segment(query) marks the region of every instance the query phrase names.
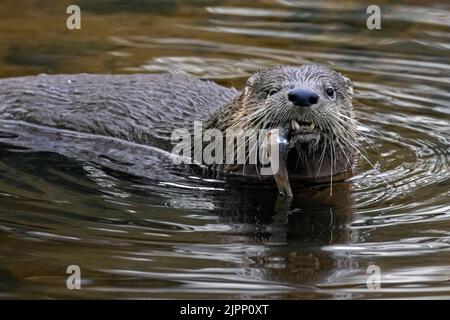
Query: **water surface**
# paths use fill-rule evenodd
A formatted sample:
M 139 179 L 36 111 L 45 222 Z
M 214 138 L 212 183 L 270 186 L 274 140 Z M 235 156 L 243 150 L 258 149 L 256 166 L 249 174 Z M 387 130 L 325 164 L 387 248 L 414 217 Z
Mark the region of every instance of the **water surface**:
M 65 26 L 67 0 L 49 3 L 36 0 L 17 1 L 7 0 L 0 3 L 0 77 L 50 73 L 130 73 L 183 72 L 241 89 L 248 76 L 258 69 L 279 64 L 322 63 L 342 72 L 353 80 L 355 87 L 355 107 L 363 135 L 359 139 L 366 153 L 357 155 L 353 177 L 333 184 L 332 196 L 328 186 L 304 187 L 291 204 L 278 199 L 272 190 L 255 186 L 238 186 L 186 174 L 168 166 L 155 167 L 152 160 L 157 154 L 147 147 L 116 142 L 108 146 L 96 137 L 61 135 L 68 148 L 61 150 L 37 146 L 34 150 L 3 145 L 0 149 L 0 298 L 450 298 L 450 128 L 450 5 L 445 1 L 378 1 L 382 11 L 382 30 L 366 29 L 366 9 L 370 2 L 354 1 L 263 1 L 201 0 L 77 1 L 82 10 L 82 31 L 68 31 Z M 71 291 L 66 288 L 66 267 L 75 264 L 82 269 L 82 290 Z M 366 285 L 368 265 L 378 265 L 381 270 L 381 289 L 369 290 Z M 1 123 L 0 131 L 6 131 L 7 123 Z

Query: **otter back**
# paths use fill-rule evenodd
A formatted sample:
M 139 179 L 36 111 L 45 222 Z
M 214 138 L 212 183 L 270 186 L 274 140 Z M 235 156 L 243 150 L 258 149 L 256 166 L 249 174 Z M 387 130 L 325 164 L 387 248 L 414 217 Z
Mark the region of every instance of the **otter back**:
M 181 75 L 160 74 L 156 75 L 100 75 L 81 74 L 77 75 L 45 75 L 0 79 L 0 119 L 20 121 L 41 125 L 87 133 L 110 136 L 141 144 L 148 144 L 167 149 L 171 132 L 177 128 L 192 126 L 194 120 L 205 121 L 217 108 L 238 95 L 238 90 L 223 87 L 209 81 L 204 81 Z

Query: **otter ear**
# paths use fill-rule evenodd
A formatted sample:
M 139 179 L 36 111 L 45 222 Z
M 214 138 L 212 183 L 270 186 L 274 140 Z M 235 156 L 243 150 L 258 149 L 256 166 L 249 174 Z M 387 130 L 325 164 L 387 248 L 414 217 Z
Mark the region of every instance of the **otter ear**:
M 250 77 L 248 79 L 245 86 L 245 90 L 244 88 L 246 94 L 252 89 L 260 78 L 260 71 L 258 70 L 257 72 Z
M 254 87 L 255 84 L 260 77 L 260 70 L 257 71 L 257 72 L 250 77 L 248 79 L 246 83 L 246 87 L 250 88 Z
M 347 93 L 351 95 L 352 97 L 353 95 L 353 85 L 352 81 L 348 78 L 342 75 L 343 78 L 347 88 Z

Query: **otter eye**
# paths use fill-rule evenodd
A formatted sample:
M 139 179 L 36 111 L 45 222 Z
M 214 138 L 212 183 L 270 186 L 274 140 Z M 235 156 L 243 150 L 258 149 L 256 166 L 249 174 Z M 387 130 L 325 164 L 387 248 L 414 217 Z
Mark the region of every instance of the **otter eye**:
M 331 88 L 327 88 L 325 92 L 326 92 L 327 95 L 331 98 L 333 98 L 335 93 L 334 89 L 330 87 Z
M 279 90 L 273 89 L 272 89 L 268 91 L 267 96 L 269 97 L 279 92 L 277 91 Z

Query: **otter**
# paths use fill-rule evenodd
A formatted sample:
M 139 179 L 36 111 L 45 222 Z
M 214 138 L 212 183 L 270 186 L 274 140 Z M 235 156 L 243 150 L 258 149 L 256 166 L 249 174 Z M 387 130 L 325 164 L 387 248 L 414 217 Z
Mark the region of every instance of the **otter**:
M 168 151 L 172 148 L 171 134 L 176 128 L 192 126 L 194 120 L 204 121 L 207 129 L 218 129 L 224 132 L 228 129 L 281 129 L 284 143 L 281 149 L 284 172 L 290 178 L 274 176 L 280 191 L 291 197 L 289 181 L 320 181 L 349 171 L 353 163 L 353 155 L 355 148 L 356 122 L 352 104 L 353 86 L 351 81 L 340 73 L 321 65 L 307 64 L 300 66 L 278 66 L 259 71 L 249 78 L 242 91 L 184 75 L 169 74 L 105 75 L 80 74 L 76 75 L 45 75 L 0 79 L 0 121 L 18 122 L 116 138 L 140 144 L 150 145 Z M 238 177 L 245 180 L 274 180 L 273 177 L 262 177 L 258 175 L 259 165 L 247 166 L 240 164 L 213 164 L 207 166 L 208 172 L 229 177 Z

